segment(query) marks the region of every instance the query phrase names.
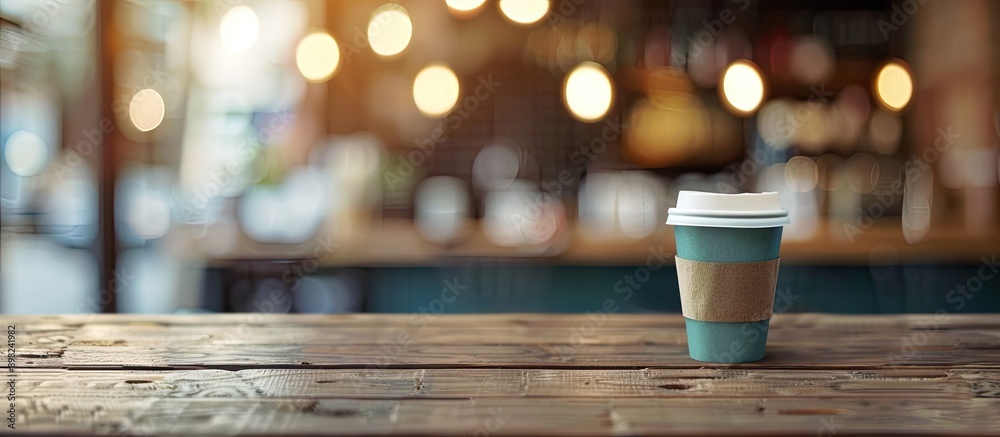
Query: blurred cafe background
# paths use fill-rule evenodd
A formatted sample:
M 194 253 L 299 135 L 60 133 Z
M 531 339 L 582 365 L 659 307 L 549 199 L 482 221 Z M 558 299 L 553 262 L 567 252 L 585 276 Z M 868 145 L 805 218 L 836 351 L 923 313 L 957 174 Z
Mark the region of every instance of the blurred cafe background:
M 358 0 L 3 0 L 0 4 L 0 221 L 0 313 L 370 312 L 679 312 L 672 229 L 663 223 L 680 189 L 726 192 L 778 191 L 793 220 L 784 232 L 776 311 L 849 313 L 1000 312 L 1000 179 L 1000 2 L 981 0 Z

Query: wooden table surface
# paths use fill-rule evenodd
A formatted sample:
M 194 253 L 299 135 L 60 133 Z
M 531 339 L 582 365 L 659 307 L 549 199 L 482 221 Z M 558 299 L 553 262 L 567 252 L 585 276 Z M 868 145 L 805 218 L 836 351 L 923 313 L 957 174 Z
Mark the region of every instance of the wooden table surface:
M 16 325 L 16 407 L 18 432 L 164 434 L 408 434 L 497 436 L 504 435 L 635 435 L 639 434 L 848 436 L 889 433 L 918 434 L 1000 435 L 1000 315 L 918 315 L 892 316 L 776 315 L 772 322 L 766 358 L 756 364 L 726 365 L 699 363 L 688 358 L 683 320 L 679 315 L 354 315 L 330 316 L 231 314 L 195 316 L 140 316 L 106 315 L 34 317 L 3 316 L 4 324 Z

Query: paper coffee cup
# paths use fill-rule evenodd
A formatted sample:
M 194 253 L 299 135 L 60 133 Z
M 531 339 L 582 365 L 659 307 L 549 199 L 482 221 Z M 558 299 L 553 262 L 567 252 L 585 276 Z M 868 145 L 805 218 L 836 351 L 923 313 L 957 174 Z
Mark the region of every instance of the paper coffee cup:
M 677 250 L 677 269 L 690 356 L 697 361 L 727 363 L 751 362 L 763 359 L 776 286 L 782 226 L 789 224 L 787 210 L 781 209 L 778 193 L 725 194 L 689 191 L 680 191 L 677 206 L 669 210 L 667 224 L 674 226 Z

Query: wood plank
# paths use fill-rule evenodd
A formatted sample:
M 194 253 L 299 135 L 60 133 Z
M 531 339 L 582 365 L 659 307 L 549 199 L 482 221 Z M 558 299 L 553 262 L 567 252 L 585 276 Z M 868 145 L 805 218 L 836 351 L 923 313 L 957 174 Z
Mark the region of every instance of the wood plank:
M 596 398 L 664 397 L 709 398 L 843 397 L 854 398 L 880 397 L 962 399 L 1000 397 L 989 389 L 1000 385 L 1000 371 L 897 369 L 873 371 L 820 370 L 714 369 L 653 369 L 631 370 L 474 369 L 350 370 L 251 369 L 238 371 L 213 370 L 165 371 L 80 371 L 46 370 L 22 371 L 18 376 L 19 397 L 136 398 L 154 397 L 329 398 L 474 398 L 507 397 Z
M 108 346 L 190 344 L 221 345 L 276 345 L 292 343 L 303 345 L 373 345 L 403 343 L 431 345 L 497 345 L 550 344 L 573 345 L 599 344 L 610 345 L 681 345 L 686 344 L 686 333 L 683 326 L 615 327 L 593 327 L 589 325 L 553 327 L 467 327 L 460 329 L 451 326 L 389 327 L 328 326 L 308 327 L 271 326 L 248 328 L 236 327 L 103 325 L 95 324 L 76 329 L 71 345 L 77 346 Z M 768 334 L 771 340 L 806 344 L 816 340 L 809 335 L 832 331 L 851 343 L 866 342 L 877 344 L 898 342 L 902 336 L 915 334 L 910 329 L 886 327 L 879 328 L 863 327 L 832 329 L 801 327 L 793 329 L 777 326 Z M 946 330 L 938 330 L 926 340 L 933 345 L 971 346 L 1000 344 L 1000 333 L 981 329 L 950 328 Z
M 688 359 L 682 318 L 677 315 L 612 315 L 593 321 L 590 315 L 461 315 L 437 316 L 428 324 L 415 324 L 407 315 L 341 316 L 303 317 L 297 326 L 298 316 L 274 316 L 274 324 L 216 325 L 214 316 L 163 316 L 143 322 L 130 317 L 82 316 L 56 317 L 23 324 L 27 333 L 19 334 L 18 365 L 28 368 L 176 368 L 213 367 L 226 369 L 295 366 L 359 368 L 468 367 L 627 367 L 700 367 L 705 365 Z M 767 358 L 745 367 L 780 368 L 873 368 L 889 366 L 960 367 L 997 368 L 1000 364 L 1000 331 L 993 316 L 845 316 L 776 314 L 769 334 Z M 242 320 L 234 315 L 218 315 L 221 320 Z M 81 320 L 95 320 L 86 324 L 72 324 Z
M 471 327 L 460 329 L 441 326 L 413 327 L 333 327 L 325 326 L 301 328 L 284 326 L 252 328 L 240 328 L 171 326 L 167 327 L 104 325 L 89 325 L 79 330 L 73 342 L 75 346 L 112 345 L 117 342 L 123 345 L 171 344 L 252 345 L 275 345 L 293 343 L 303 345 L 375 345 L 402 342 L 418 344 L 467 345 L 500 344 L 684 344 L 686 337 L 682 327 L 668 327 L 660 329 L 630 328 L 602 328 L 582 334 L 577 328 Z
M 21 323 L 16 326 L 16 362 L 18 367 L 45 367 L 49 368 L 62 366 L 62 355 L 68 347 L 75 339 L 79 328 L 65 324 L 32 323 L 28 324 Z
M 1000 323 L 995 316 L 883 316 L 777 315 L 772 323 L 766 359 L 758 363 L 729 366 L 696 362 L 687 357 L 683 319 L 677 315 L 609 315 L 594 322 L 593 315 L 515 315 L 436 316 L 426 324 L 413 324 L 412 315 L 292 316 L 217 315 L 205 316 L 67 316 L 18 318 L 18 431 L 159 434 L 316 434 L 551 435 L 669 434 L 682 435 L 850 435 L 882 433 L 1000 435 Z M 588 332 L 574 338 L 573 330 Z M 94 368 L 142 370 L 85 370 Z
M 290 367 L 349 368 L 496 367 L 519 368 L 669 368 L 730 367 L 723 364 L 709 364 L 690 360 L 685 346 L 647 345 L 590 345 L 578 347 L 565 347 L 537 345 L 486 345 L 482 346 L 450 345 L 394 345 L 386 349 L 372 345 L 328 346 L 269 345 L 234 346 L 194 345 L 188 347 L 164 348 L 120 347 L 69 347 L 60 358 L 62 367 L 73 369 L 182 368 L 217 368 L 228 369 Z M 1000 353 L 995 349 L 967 349 L 945 346 L 917 349 L 900 360 L 888 355 L 886 347 L 874 345 L 847 345 L 841 342 L 831 342 L 804 349 L 769 342 L 767 355 L 759 362 L 732 366 L 750 368 L 788 368 L 869 369 L 890 366 L 968 368 L 1000 368 Z
M 557 402 L 543 398 L 411 399 L 389 400 L 331 399 L 108 398 L 47 398 L 20 399 L 18 409 L 22 415 L 18 431 L 39 432 L 77 432 L 184 435 L 261 433 L 277 435 L 358 434 L 370 435 L 390 433 L 450 435 L 593 435 L 630 434 L 718 435 L 721 429 L 736 435 L 847 435 L 897 433 L 912 435 L 995 435 L 1000 431 L 999 400 L 978 398 L 964 403 L 948 399 L 894 398 L 851 399 L 843 398 L 805 400 L 796 398 L 699 399 L 665 398 L 629 399 L 574 399 Z

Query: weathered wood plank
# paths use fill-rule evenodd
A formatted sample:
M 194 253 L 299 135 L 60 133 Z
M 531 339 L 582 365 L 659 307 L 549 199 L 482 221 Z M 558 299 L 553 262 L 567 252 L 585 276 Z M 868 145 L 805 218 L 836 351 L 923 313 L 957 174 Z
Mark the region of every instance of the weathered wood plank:
M 19 364 L 24 367 L 110 368 L 265 367 L 271 366 L 370 367 L 458 367 L 481 366 L 506 367 L 702 367 L 687 357 L 683 319 L 678 315 L 607 316 L 596 322 L 589 316 L 482 316 L 485 320 L 464 316 L 439 316 L 427 324 L 413 324 L 408 315 L 371 316 L 385 325 L 370 326 L 364 317 L 305 317 L 300 326 L 293 325 L 294 316 L 274 316 L 278 324 L 242 325 L 193 324 L 178 316 L 163 316 L 162 322 L 115 323 L 115 318 L 93 316 L 94 323 L 61 329 L 50 320 L 28 324 L 27 341 L 19 340 Z M 894 366 L 1000 367 L 1000 328 L 988 324 L 995 316 L 932 316 L 853 317 L 809 315 L 776 315 L 769 334 L 767 359 L 749 367 L 792 368 L 868 368 Z M 214 316 L 190 316 L 197 320 L 212 321 Z M 231 315 L 219 318 L 239 321 Z M 69 322 L 86 316 L 72 316 Z
M 769 338 L 767 358 L 758 363 L 729 366 L 695 362 L 688 358 L 682 317 L 675 315 L 612 315 L 597 319 L 586 315 L 484 315 L 438 316 L 416 325 L 410 315 L 292 316 L 217 315 L 205 316 L 66 316 L 18 319 L 18 399 L 19 431 L 161 434 L 344 434 L 543 435 L 674 434 L 845 435 L 878 433 L 1000 435 L 1000 320 L 995 316 L 835 316 L 808 314 L 775 316 Z
M 410 345 L 380 346 L 373 345 L 325 346 L 267 345 L 232 346 L 204 345 L 178 346 L 170 349 L 150 347 L 69 347 L 61 356 L 61 366 L 73 369 L 177 368 L 221 368 L 226 369 L 292 367 L 362 368 L 481 367 L 552 368 L 699 368 L 707 365 L 690 359 L 685 346 L 655 345 L 589 345 L 580 347 L 535 345 Z M 810 348 L 776 342 L 769 342 L 767 354 L 763 360 L 736 366 L 751 368 L 814 368 L 865 369 L 892 366 L 968 368 L 1000 368 L 1000 351 L 993 349 L 972 349 L 942 346 L 917 348 L 897 359 L 888 349 L 875 345 L 837 342 L 817 343 Z
M 75 339 L 79 328 L 65 324 L 59 324 L 33 323 L 31 324 L 23 324 L 16 326 L 15 335 L 17 365 L 23 367 L 45 367 L 49 368 L 62 366 L 62 356 L 64 352 Z M 3 326 L 7 327 L 8 322 L 4 316 Z
M 229 345 L 276 345 L 292 343 L 303 345 L 372 345 L 402 343 L 432 345 L 544 345 L 548 344 L 577 345 L 597 344 L 612 345 L 678 345 L 686 343 L 686 333 L 683 326 L 606 327 L 573 326 L 528 328 L 519 326 L 504 328 L 471 326 L 463 328 L 431 326 L 423 327 L 306 327 L 268 326 L 256 328 L 240 328 L 171 326 L 167 327 L 104 325 L 88 325 L 75 331 L 71 346 L 132 346 L 184 344 Z M 817 340 L 807 334 L 836 333 L 852 343 L 861 342 L 898 347 L 902 336 L 914 335 L 914 331 L 903 328 L 827 328 L 802 327 L 794 329 L 778 326 L 768 335 L 771 340 L 789 343 L 811 343 Z M 932 332 L 925 341 L 930 345 L 979 346 L 1000 345 L 1000 333 L 982 329 L 949 328 Z
M 851 397 L 882 397 L 962 399 L 994 397 L 1000 399 L 1000 393 L 992 394 L 986 389 L 1000 385 L 1000 371 L 891 369 L 877 371 L 733 369 L 653 369 L 631 370 L 470 369 L 354 370 L 324 369 L 252 369 L 237 371 L 214 370 L 166 371 L 84 371 L 38 370 L 20 372 L 18 383 L 21 397 L 135 398 L 164 397 L 389 398 L 446 398 L 522 397 L 583 398 L 672 397 L 700 398 Z
M 189 435 L 249 433 L 283 435 L 318 434 L 381 434 L 390 433 L 452 435 L 572 435 L 645 434 L 718 435 L 721 426 L 738 435 L 850 435 L 883 433 L 993 435 L 1000 431 L 1000 418 L 995 414 L 1000 404 L 996 399 L 978 399 L 960 403 L 945 399 L 911 399 L 889 398 L 855 399 L 698 399 L 659 398 L 639 399 L 574 399 L 557 402 L 542 398 L 511 399 L 507 398 L 367 400 L 347 399 L 257 399 L 150 398 L 132 399 L 30 398 L 18 402 L 23 416 L 18 430 L 37 432 L 80 432 Z

